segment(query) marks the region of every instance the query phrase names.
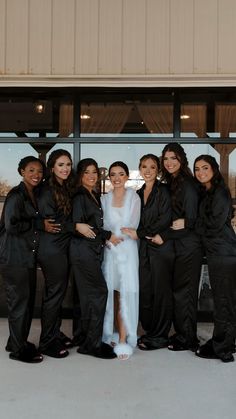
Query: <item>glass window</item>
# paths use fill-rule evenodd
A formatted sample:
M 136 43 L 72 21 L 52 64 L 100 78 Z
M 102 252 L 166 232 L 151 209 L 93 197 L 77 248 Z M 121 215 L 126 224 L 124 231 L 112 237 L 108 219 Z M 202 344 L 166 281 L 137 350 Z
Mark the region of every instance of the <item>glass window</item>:
M 207 125 L 206 126 L 207 109 L 206 104 L 192 103 L 194 104 L 185 104 L 181 105 L 181 112 L 180 116 L 181 122 L 181 135 L 182 137 L 186 136 L 191 137 L 197 137 L 201 138 L 206 137 Z
M 81 127 L 81 135 L 83 136 L 91 134 L 101 135 L 108 134 L 116 134 L 128 136 L 134 134 L 165 136 L 173 137 L 173 102 L 162 102 L 147 100 L 146 98 L 143 100 L 129 100 L 127 99 L 121 102 L 110 102 L 106 101 L 102 102 L 82 102 L 81 107 L 80 121 Z
M 59 98 L 35 99 L 31 98 L 14 98 L 0 101 L 0 128 L 1 136 L 10 137 L 13 135 L 17 137 L 45 137 L 49 136 L 53 137 L 69 137 L 73 132 L 73 102 Z
M 109 167 L 112 162 L 119 160 L 123 161 L 128 165 L 130 173 L 130 178 L 126 185 L 138 189 L 143 183 L 138 171 L 139 160 L 144 154 L 151 153 L 155 154 L 160 157 L 165 144 L 131 144 L 81 144 L 81 158 L 86 158 L 90 157 L 95 159 L 102 171 L 103 176 L 102 191 L 107 191 L 110 187 L 110 183 L 107 176 Z M 188 158 L 190 168 L 193 169 L 193 165 L 195 158 L 201 154 L 213 154 L 219 161 L 219 155 L 209 144 L 183 144 L 183 148 L 184 148 Z

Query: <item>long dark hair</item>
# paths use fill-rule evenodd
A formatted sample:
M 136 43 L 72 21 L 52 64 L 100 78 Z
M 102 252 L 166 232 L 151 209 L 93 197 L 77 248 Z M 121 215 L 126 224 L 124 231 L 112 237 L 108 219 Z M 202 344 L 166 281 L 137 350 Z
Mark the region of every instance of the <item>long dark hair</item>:
M 210 155 L 200 155 L 195 159 L 193 169 L 194 167 L 194 172 L 195 178 L 196 178 L 195 171 L 195 166 L 198 161 L 202 160 L 209 164 L 211 167 L 213 172 L 213 176 L 211 180 L 211 185 L 210 189 L 206 190 L 206 189 L 197 179 L 196 180 L 200 185 L 200 192 L 202 197 L 204 197 L 206 193 L 208 194 L 209 198 L 209 200 L 205 209 L 207 215 L 212 213 L 212 202 L 214 198 L 214 193 L 216 189 L 220 186 L 223 186 L 226 191 L 227 191 L 229 198 L 230 199 L 232 199 L 230 191 L 228 187 L 225 183 L 224 179 L 220 171 L 219 166 L 219 165 L 214 157 Z M 229 214 L 229 219 L 232 219 L 234 212 L 233 206 L 231 206 Z
M 215 189 L 218 185 L 222 185 L 226 187 L 226 185 L 223 177 L 219 169 L 219 165 L 214 157 L 210 155 L 200 155 L 195 159 L 193 169 L 194 167 L 194 175 L 196 179 L 195 170 L 195 166 L 198 161 L 202 160 L 209 164 L 211 167 L 213 172 L 213 176 L 210 182 L 211 182 L 211 188 L 215 190 Z
M 72 159 L 70 153 L 66 150 L 62 149 L 58 149 L 53 151 L 49 156 L 47 164 L 48 174 L 49 175 L 48 179 L 48 183 L 52 189 L 54 199 L 59 209 L 63 211 L 66 216 L 71 212 L 72 206 L 72 198 L 74 191 L 74 174 L 72 168 L 70 174 L 67 179 L 63 181 L 62 185 L 58 182 L 54 174 L 53 169 L 58 158 L 63 156 L 67 156 L 71 162 L 72 166 Z
M 80 160 L 78 164 L 77 165 L 77 171 L 76 169 L 77 177 L 77 186 L 81 186 L 82 184 L 82 178 L 88 166 L 94 165 L 93 166 L 95 167 L 98 177 L 98 181 L 99 179 L 99 170 L 97 162 L 94 159 L 90 158 L 87 158 Z
M 193 175 L 188 165 L 188 160 L 185 152 L 182 146 L 178 143 L 168 143 L 162 151 L 161 164 L 161 174 L 162 172 L 161 180 L 165 182 L 170 186 L 171 194 L 171 198 L 173 207 L 175 207 L 175 204 L 183 183 L 186 178 L 190 178 L 193 179 Z M 164 159 L 166 152 L 173 152 L 180 164 L 179 173 L 175 176 L 171 175 L 164 166 Z

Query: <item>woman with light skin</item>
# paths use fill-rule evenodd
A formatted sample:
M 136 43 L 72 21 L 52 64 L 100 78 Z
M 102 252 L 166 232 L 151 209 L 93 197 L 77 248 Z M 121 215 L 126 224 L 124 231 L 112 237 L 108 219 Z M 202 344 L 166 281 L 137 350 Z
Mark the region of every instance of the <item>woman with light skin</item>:
M 138 280 L 138 249 L 136 240 L 132 240 L 127 234 L 123 234 L 124 227 L 127 227 L 136 229 L 139 223 L 140 215 L 140 199 L 134 190 L 130 188 L 126 188 L 125 185 L 129 177 L 129 171 L 127 165 L 120 161 L 113 162 L 109 169 L 109 176 L 113 189 L 112 191 L 102 197 L 102 204 L 104 215 L 104 229 L 113 231 L 117 236 L 123 239 L 115 248 L 108 240 L 105 250 L 103 269 L 108 288 L 108 299 L 103 330 L 103 340 L 107 343 L 114 344 L 114 350 L 119 360 L 125 360 L 129 358 L 137 344 L 138 308 L 139 289 Z M 116 343 L 113 335 L 114 329 L 114 325 L 118 332 L 118 340 Z
M 168 239 L 173 239 L 174 243 L 175 255 L 174 269 L 172 285 L 173 299 L 173 322 L 176 333 L 170 338 L 170 343 L 168 349 L 174 351 L 190 350 L 195 351 L 198 345 L 197 332 L 197 313 L 198 291 L 201 271 L 202 259 L 202 250 L 199 238 L 195 231 L 195 224 L 197 216 L 199 199 L 199 191 L 189 168 L 185 152 L 181 145 L 177 143 L 169 143 L 164 148 L 162 152 L 162 180 L 166 182 L 171 194 L 172 222 L 171 227 L 154 238 L 154 242 L 160 245 Z
M 217 358 L 224 362 L 230 362 L 234 361 L 233 353 L 236 331 L 236 236 L 231 224 L 232 212 L 232 199 L 229 191 L 225 184 L 217 163 L 214 157 L 207 155 L 201 155 L 194 161 L 194 173 L 197 180 L 202 187 L 202 193 L 198 217 L 196 225 L 196 231 L 200 235 L 203 246 L 206 253 L 210 280 L 214 303 L 214 328 L 212 338 L 209 340 L 197 350 L 196 355 L 202 358 L 212 359 Z
M 122 231 L 134 239 L 140 239 L 139 256 L 140 305 L 139 309 L 141 325 L 145 332 L 138 340 L 138 348 L 145 351 L 167 347 L 168 343 L 168 336 L 172 321 L 172 301 L 171 282 L 173 270 L 174 254 L 172 241 L 168 240 L 160 245 L 155 242 L 156 235 L 160 234 L 170 226 L 171 222 L 171 206 L 170 195 L 167 186 L 161 183 L 157 178 L 160 168 L 160 162 L 158 157 L 152 154 L 146 154 L 140 160 L 139 167 L 140 173 L 145 182 L 143 186 L 137 192 L 141 200 L 141 218 L 137 230 L 133 229 L 122 229 Z
M 39 159 L 33 156 L 28 156 L 19 161 L 18 171 L 22 178 L 22 182 L 11 190 L 8 194 L 5 201 L 1 219 L 0 232 L 0 271 L 4 279 L 7 299 L 9 328 L 10 334 L 6 348 L 10 352 L 9 358 L 28 363 L 38 363 L 42 361 L 43 357 L 39 351 L 37 351 L 35 345 L 27 341 L 32 321 L 36 288 L 36 275 L 37 269 L 36 258 L 39 242 L 38 226 L 40 225 L 37 203 L 37 190 L 43 178 L 44 172 L 44 165 Z
M 101 266 L 103 255 L 103 250 L 106 240 L 110 240 L 115 247 L 122 240 L 103 228 L 103 214 L 100 201 L 100 197 L 95 191 L 98 182 L 99 172 L 97 162 L 92 159 L 88 158 L 80 161 L 77 166 L 78 186 L 77 192 L 73 200 L 73 222 L 75 223 L 77 232 L 72 238 L 70 250 L 70 255 L 74 277 L 80 300 L 82 333 L 80 337 L 80 344 L 77 350 L 78 354 L 84 354 L 105 359 L 111 359 L 116 357 L 111 346 L 102 341 L 102 333 L 108 293 L 107 286 L 102 271 Z
M 43 354 L 56 358 L 65 358 L 69 353 L 66 348 L 71 345 L 71 341 L 65 335 L 60 332 L 61 317 L 61 308 L 68 284 L 69 268 L 69 245 L 73 230 L 71 213 L 72 209 L 73 180 L 72 164 L 72 160 L 69 152 L 62 149 L 52 151 L 48 159 L 47 166 L 49 173 L 49 178 L 41 192 L 38 200 L 39 210 L 42 217 L 48 221 L 45 231 L 41 232 L 38 260 L 43 272 L 45 279 L 45 283 L 42 306 L 41 321 L 42 329 L 40 339 L 40 348 Z

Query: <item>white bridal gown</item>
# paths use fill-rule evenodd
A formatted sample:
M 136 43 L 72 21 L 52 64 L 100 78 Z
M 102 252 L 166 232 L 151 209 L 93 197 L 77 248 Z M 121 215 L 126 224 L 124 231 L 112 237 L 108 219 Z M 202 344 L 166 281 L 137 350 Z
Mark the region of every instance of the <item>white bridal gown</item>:
M 127 342 L 130 347 L 130 353 L 132 353 L 132 348 L 136 346 L 137 340 L 138 312 L 139 290 L 138 263 L 139 263 L 138 254 L 138 244 L 136 240 L 132 240 L 128 236 L 121 233 L 120 228 L 125 227 L 137 228 L 139 223 L 141 202 L 139 197 L 133 189 L 127 188 L 125 194 L 123 207 L 120 208 L 112 206 L 113 193 L 112 191 L 102 197 L 102 204 L 104 215 L 104 229 L 109 230 L 116 235 L 124 239 L 119 245 L 115 246 L 108 244 L 105 249 L 103 265 L 102 264 L 103 271 L 108 287 L 108 298 L 103 331 L 103 341 L 110 344 L 114 339 L 113 333 L 114 331 L 114 290 L 120 291 L 121 315 L 125 325 L 127 333 Z

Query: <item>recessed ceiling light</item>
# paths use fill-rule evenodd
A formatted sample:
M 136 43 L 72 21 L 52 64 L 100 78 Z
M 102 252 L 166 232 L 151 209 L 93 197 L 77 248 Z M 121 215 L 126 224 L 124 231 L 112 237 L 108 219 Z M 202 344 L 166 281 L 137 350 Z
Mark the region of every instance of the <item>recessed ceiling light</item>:
M 180 119 L 189 119 L 190 117 L 190 116 L 186 114 L 182 114 L 180 117 Z
M 81 113 L 80 118 L 86 120 L 91 118 L 90 115 L 86 114 L 82 114 Z

